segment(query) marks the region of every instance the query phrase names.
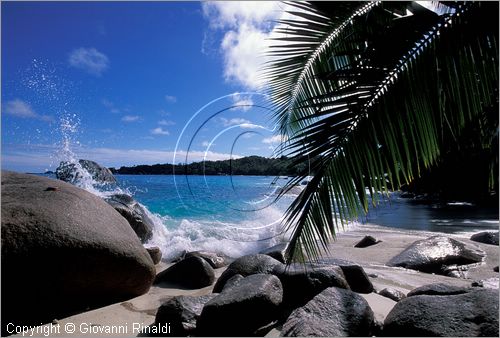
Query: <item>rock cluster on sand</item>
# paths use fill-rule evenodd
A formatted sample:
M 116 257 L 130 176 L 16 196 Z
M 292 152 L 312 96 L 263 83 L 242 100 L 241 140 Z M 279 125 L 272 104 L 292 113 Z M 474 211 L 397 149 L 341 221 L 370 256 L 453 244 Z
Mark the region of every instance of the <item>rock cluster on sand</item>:
M 269 256 L 281 262 L 282 263 L 286 263 L 286 250 L 288 246 L 288 242 L 283 242 L 263 250 L 258 253 L 263 254 L 264 254 Z
M 212 285 L 215 279 L 215 273 L 211 265 L 204 259 L 198 256 L 190 256 L 173 265 L 167 269 L 159 273 L 156 277 L 155 284 L 167 283 L 171 284 L 175 284 L 182 287 L 193 289 L 201 288 L 207 286 Z
M 116 179 L 108 168 L 104 167 L 93 161 L 81 159 L 78 160 L 78 164 L 69 162 L 61 162 L 55 173 L 57 178 L 66 182 L 74 183 L 82 179 L 83 177 L 82 173 L 78 165 L 83 169 L 89 173 L 94 181 L 98 183 L 102 183 L 107 184 L 112 183 L 116 183 Z
M 397 267 L 402 267 L 429 273 L 447 274 L 446 273 L 450 266 L 457 265 L 464 265 L 481 262 L 485 256 L 485 252 L 479 249 L 445 236 L 438 235 L 422 240 L 416 241 L 399 254 L 391 259 L 387 265 Z
M 499 299 L 498 290 L 471 288 L 466 293 L 452 294 L 414 294 L 398 302 L 385 319 L 383 331 L 385 336 L 489 336 L 494 337 L 499 335 L 499 323 L 498 319 L 499 307 Z
M 2 323 L 33 323 L 38 324 L 80 311 L 140 295 L 148 291 L 155 276 L 155 269 L 150 256 L 124 218 L 100 198 L 70 184 L 42 177 L 3 171 L 2 176 L 1 233 L 2 291 Z

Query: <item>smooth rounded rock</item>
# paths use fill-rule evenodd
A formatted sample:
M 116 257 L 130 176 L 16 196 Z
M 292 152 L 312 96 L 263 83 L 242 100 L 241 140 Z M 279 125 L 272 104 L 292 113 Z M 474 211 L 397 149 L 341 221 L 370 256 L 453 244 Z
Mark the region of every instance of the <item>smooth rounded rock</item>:
M 57 178 L 66 182 L 71 183 L 75 183 L 83 179 L 85 179 L 85 175 L 89 175 L 95 183 L 108 184 L 112 184 L 116 183 L 116 179 L 108 168 L 104 167 L 93 161 L 81 159 L 77 163 L 65 162 L 61 162 L 55 173 Z
M 263 250 L 258 253 L 268 255 L 273 258 L 274 258 L 282 263 L 286 263 L 286 250 L 288 246 L 288 242 L 283 242 Z
M 499 233 L 498 231 L 494 232 L 487 231 L 483 232 L 477 233 L 470 237 L 470 240 L 486 244 L 495 245 L 499 246 Z
M 160 248 L 156 247 L 147 247 L 146 249 L 150 255 L 150 256 L 152 260 L 155 265 L 159 263 L 161 261 L 162 255 Z
M 222 254 L 214 252 L 206 251 L 196 251 L 192 252 L 189 252 L 184 255 L 184 259 L 193 256 L 197 256 L 202 258 L 208 262 L 214 269 L 220 268 L 225 266 L 228 265 L 228 257 Z
M 318 336 L 322 337 L 355 336 L 370 336 L 374 325 L 374 315 L 372 310 L 364 298 L 352 291 L 333 287 L 326 289 L 316 296 L 304 306 L 294 310 L 283 325 L 281 336 Z
M 127 222 L 110 206 L 100 198 L 84 190 L 62 181 L 36 176 L 2 171 L 1 231 L 2 293 L 2 323 L 41 323 L 68 316 L 74 313 L 138 296 L 148 291 L 154 278 L 155 268 L 149 255 Z
M 259 254 L 253 254 L 240 257 L 231 263 L 218 279 L 214 287 L 213 292 L 218 294 L 223 288 L 225 283 L 234 275 L 239 274 L 245 277 L 254 274 L 264 273 L 265 274 L 278 274 L 284 271 L 285 267 L 282 263 L 267 255 Z
M 326 266 L 338 266 L 341 268 L 345 278 L 351 290 L 355 292 L 370 294 L 374 289 L 369 277 L 361 266 L 355 263 L 346 260 L 333 258 L 324 258 L 318 261 L 317 265 Z
M 193 256 L 181 260 L 157 275 L 154 283 L 159 284 L 166 283 L 179 285 L 179 286 L 191 289 L 197 289 L 212 285 L 215 279 L 215 274 L 213 269 L 202 257 Z
M 372 236 L 367 235 L 354 245 L 354 247 L 359 248 L 363 248 L 367 247 L 372 246 L 382 241 L 376 239 Z
M 406 298 L 406 295 L 402 292 L 396 289 L 390 288 L 385 288 L 379 292 L 377 293 L 380 295 L 388 298 L 393 300 L 397 302 L 401 300 L 402 299 Z
M 407 297 L 415 296 L 420 295 L 439 295 L 443 296 L 448 295 L 454 295 L 466 293 L 470 291 L 470 288 L 466 287 L 462 287 L 441 283 L 436 283 L 432 284 L 428 284 L 414 289 L 410 291 L 407 295 Z

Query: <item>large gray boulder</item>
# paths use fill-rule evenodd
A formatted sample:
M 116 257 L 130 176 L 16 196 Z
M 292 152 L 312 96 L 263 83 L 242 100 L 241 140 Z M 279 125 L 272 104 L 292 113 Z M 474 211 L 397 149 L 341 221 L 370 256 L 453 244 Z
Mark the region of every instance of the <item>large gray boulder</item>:
M 285 265 L 270 256 L 261 254 L 254 254 L 240 257 L 231 263 L 218 279 L 212 292 L 217 293 L 221 292 L 226 282 L 234 275 L 239 274 L 245 277 L 254 274 L 262 273 L 267 274 L 278 274 L 284 271 Z
M 73 183 L 73 184 L 79 181 L 85 177 L 85 172 L 89 174 L 96 183 L 109 184 L 116 183 L 116 179 L 108 168 L 104 167 L 93 161 L 81 159 L 77 163 L 67 162 L 65 161 L 61 162 L 55 173 L 57 178 L 66 182 Z
M 433 284 L 429 284 L 421 286 L 410 291 L 407 295 L 407 297 L 415 296 L 420 295 L 434 295 L 441 296 L 462 294 L 466 293 L 470 291 L 470 287 L 465 287 L 457 286 L 441 283 L 435 283 Z
M 32 175 L 2 171 L 1 234 L 2 302 L 2 323 L 31 324 L 37 325 L 81 311 L 137 296 L 148 291 L 155 276 L 155 269 L 150 256 L 126 221 L 110 206 L 99 197 L 65 182 Z
M 157 311 L 155 319 L 155 324 L 163 325 L 168 324 L 170 328 L 170 336 L 193 336 L 196 332 L 196 323 L 205 304 L 216 296 L 216 294 L 209 294 L 211 295 L 195 296 L 176 296 L 163 303 Z
M 286 251 L 288 246 L 288 242 L 283 242 L 270 247 L 265 249 L 259 252 L 261 254 L 269 255 L 270 257 L 274 258 L 282 263 L 286 263 Z
M 194 252 L 189 252 L 185 254 L 184 258 L 187 258 L 193 256 L 197 256 L 204 259 L 205 260 L 215 269 L 223 267 L 229 264 L 228 262 L 230 258 L 220 253 L 213 252 L 209 251 L 192 251 Z
M 212 285 L 215 279 L 215 273 L 212 267 L 205 260 L 200 257 L 195 256 L 191 256 L 180 261 L 158 274 L 155 280 L 155 284 L 164 284 L 162 283 L 174 284 L 191 289 L 197 289 Z
M 499 337 L 499 297 L 498 290 L 478 289 L 473 288 L 467 293 L 452 295 L 415 295 L 399 301 L 387 316 L 384 323 L 384 335 L 389 336 L 467 336 L 471 337 L 478 336 Z
M 284 324 L 281 333 L 282 336 L 319 336 L 323 337 L 348 336 L 370 336 L 374 325 L 374 315 L 372 310 L 365 299 L 356 293 L 349 290 L 332 287 L 324 290 L 305 305 L 293 311 Z
M 373 292 L 374 288 L 372 283 L 370 279 L 362 267 L 356 263 L 345 260 L 328 257 L 319 260 L 315 265 L 324 266 L 338 266 L 341 268 L 345 278 L 351 290 L 355 292 L 368 294 Z
M 388 263 L 389 266 L 401 267 L 431 273 L 437 273 L 442 274 L 446 271 L 446 267 L 452 265 L 464 265 L 481 262 L 485 255 L 484 251 L 453 239 L 445 236 L 438 235 L 429 238 L 417 241 L 413 243 L 401 253 L 391 259 Z
M 484 232 L 480 232 L 475 234 L 470 237 L 470 240 L 486 244 L 495 245 L 499 245 L 499 232 L 497 231 L 486 231 Z
M 279 307 L 282 301 L 282 286 L 280 281 L 276 276 L 268 274 L 254 274 L 245 278 L 232 287 L 224 289 L 224 291 L 205 304 L 197 323 L 197 334 L 203 336 L 252 336 L 261 328 L 271 323 L 277 319 Z
M 112 206 L 117 211 L 126 219 L 134 231 L 143 243 L 145 243 L 152 238 L 153 234 L 154 223 L 147 214 L 144 208 L 130 196 L 125 194 L 115 194 L 105 198 L 106 202 Z

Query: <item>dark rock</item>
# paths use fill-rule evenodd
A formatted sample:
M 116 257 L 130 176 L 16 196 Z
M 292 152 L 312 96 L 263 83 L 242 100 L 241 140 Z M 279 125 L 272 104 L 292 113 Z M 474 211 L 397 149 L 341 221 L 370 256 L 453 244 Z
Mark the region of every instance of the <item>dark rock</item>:
M 477 233 L 471 236 L 470 240 L 477 242 L 493 245 L 499 245 L 499 232 L 497 231 L 495 232 L 483 232 Z
M 493 271 L 498 272 L 499 272 L 499 266 L 497 266 L 493 268 Z
M 56 170 L 56 177 L 61 180 L 74 184 L 85 178 L 87 174 L 97 183 L 101 183 L 105 184 L 116 183 L 116 179 L 108 168 L 100 166 L 99 164 L 93 161 L 81 159 L 77 163 L 65 162 L 61 162 L 59 166 Z
M 443 266 L 455 265 L 463 265 L 480 262 L 485 255 L 483 251 L 472 247 L 454 239 L 439 235 L 417 241 L 413 243 L 401 253 L 391 259 L 388 263 L 389 266 L 403 267 L 424 272 L 443 274 Z
M 324 290 L 304 306 L 293 311 L 284 324 L 281 333 L 282 336 L 328 336 L 332 337 L 339 336 L 370 336 L 374 323 L 374 317 L 373 312 L 365 299 L 359 295 L 349 290 L 332 287 Z
M 215 277 L 214 269 L 201 257 L 193 256 L 184 259 L 158 274 L 155 280 L 155 284 L 170 283 L 178 285 L 185 288 L 194 289 L 202 288 L 213 284 Z
M 288 242 L 283 242 L 266 249 L 263 250 L 258 253 L 268 255 L 271 257 L 281 262 L 282 263 L 286 263 L 286 250 L 288 246 Z
M 242 275 L 238 274 L 237 274 L 235 275 L 234 275 L 230 278 L 227 281 L 224 286 L 222 290 L 222 292 L 226 289 L 230 288 L 238 284 L 240 284 L 238 283 L 245 278 Z
M 322 291 L 327 288 L 333 286 L 346 289 L 349 289 L 349 286 L 340 267 L 336 266 L 316 266 L 309 264 L 303 264 L 297 263 L 287 266 L 284 272 L 278 275 L 283 286 L 283 302 L 285 307 L 290 310 L 304 305 Z
M 189 252 L 185 254 L 184 258 L 187 258 L 193 256 L 197 256 L 202 258 L 208 262 L 214 269 L 220 268 L 226 266 L 228 263 L 228 257 L 222 254 L 213 252 L 205 251 L 195 251 L 193 252 Z
M 377 293 L 380 295 L 388 298 L 393 300 L 397 302 L 404 298 L 406 298 L 406 295 L 402 292 L 396 289 L 388 288 L 384 288 L 384 289 Z
M 146 249 L 150 255 L 152 260 L 155 265 L 159 263 L 161 260 L 162 254 L 161 250 L 157 247 L 148 247 Z
M 153 237 L 153 233 L 154 223 L 147 214 L 144 208 L 130 196 L 125 194 L 116 194 L 106 198 L 106 202 L 112 206 L 117 211 L 127 220 L 132 228 L 144 244 L 146 242 Z
M 494 337 L 499 335 L 499 323 L 498 319 L 499 307 L 499 299 L 498 290 L 478 289 L 462 294 L 433 296 L 427 295 L 412 296 L 398 302 L 385 319 L 383 333 L 387 336 L 488 336 Z
M 217 281 L 212 292 L 217 293 L 221 292 L 224 285 L 233 275 L 240 274 L 245 277 L 254 274 L 262 273 L 267 274 L 278 274 L 284 271 L 284 264 L 267 255 L 257 254 L 252 255 L 248 255 L 240 257 L 230 264 L 226 270 L 222 274 Z
M 207 303 L 204 307 L 197 323 L 197 334 L 204 336 L 252 336 L 258 330 L 264 326 L 276 320 L 279 307 L 282 301 L 282 286 L 280 281 L 276 276 L 269 274 L 253 274 L 243 279 L 236 285 L 226 289 Z
M 362 293 L 369 293 L 373 292 L 373 285 L 364 270 L 361 266 L 355 263 L 340 259 L 330 258 L 326 258 L 319 260 L 318 265 L 334 265 L 339 266 L 342 270 L 351 290 L 355 292 Z
M 373 278 L 378 278 L 378 274 L 374 273 L 369 273 L 371 274 L 367 274 L 368 277 Z
M 438 296 L 453 295 L 461 294 L 469 292 L 470 288 L 455 286 L 442 283 L 437 283 L 433 284 L 430 284 L 419 287 L 412 290 L 407 294 L 407 297 L 415 296 L 420 295 L 434 295 Z
M 445 266 L 442 266 L 441 274 L 449 277 L 460 278 L 467 278 L 467 271 L 469 270 L 469 266 L 467 265 L 452 265 L 448 266 L 444 265 Z
M 211 295 L 197 296 L 176 296 L 170 299 L 161 305 L 156 314 L 155 323 L 160 325 L 169 324 L 170 326 L 170 336 L 186 336 L 195 334 L 196 330 L 196 323 L 202 311 L 204 305 L 217 295 L 215 294 L 209 294 Z
M 367 235 L 357 243 L 353 246 L 355 247 L 358 248 L 363 248 L 371 246 L 377 244 L 381 242 L 380 240 L 376 240 L 374 237 Z
M 82 311 L 138 296 L 148 291 L 155 276 L 155 270 L 152 260 L 127 222 L 99 197 L 65 182 L 48 178 L 3 171 L 2 176 L 1 231 L 2 307 L 9 310 L 2 311 L 2 323 L 31 324 L 38 325 Z M 53 191 L 46 191 L 47 187 L 58 188 Z

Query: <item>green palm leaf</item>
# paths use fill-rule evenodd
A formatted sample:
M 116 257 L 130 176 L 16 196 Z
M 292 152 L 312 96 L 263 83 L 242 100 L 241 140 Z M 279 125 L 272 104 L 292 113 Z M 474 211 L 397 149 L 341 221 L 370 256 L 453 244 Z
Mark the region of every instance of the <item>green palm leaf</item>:
M 467 125 L 477 120 L 498 103 L 498 4 L 474 3 L 436 3 L 438 11 L 431 11 L 414 2 L 334 2 L 322 3 L 291 3 L 298 11 L 291 12 L 297 19 L 281 21 L 284 43 L 277 43 L 269 53 L 272 59 L 266 68 L 266 76 L 271 88 L 270 94 L 275 104 L 275 118 L 280 127 L 280 132 L 289 136 L 282 148 L 283 152 L 294 156 L 296 163 L 308 161 L 314 177 L 286 212 L 285 226 L 292 234 L 288 255 L 294 259 L 316 258 L 325 250 L 339 227 L 367 212 L 370 198 L 373 204 L 377 203 L 380 193 L 386 193 L 412 181 L 438 162 L 450 141 L 460 136 Z M 498 140 L 498 114 L 478 129 L 487 140 Z M 282 194 L 309 175 L 305 172 L 289 182 Z M 493 159 L 492 171 L 498 167 L 498 154 Z M 409 12 L 413 15 L 401 16 Z

